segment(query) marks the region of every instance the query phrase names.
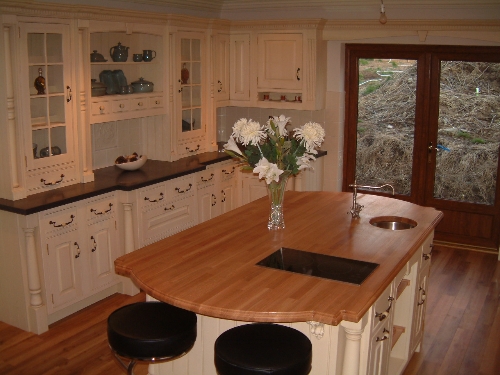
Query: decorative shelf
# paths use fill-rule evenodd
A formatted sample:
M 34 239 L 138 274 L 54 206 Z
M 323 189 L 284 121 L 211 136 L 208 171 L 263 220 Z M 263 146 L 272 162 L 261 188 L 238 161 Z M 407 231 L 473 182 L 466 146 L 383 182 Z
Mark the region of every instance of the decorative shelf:
M 405 327 L 394 325 L 393 328 L 392 347 L 393 348 L 399 339 L 405 331 Z

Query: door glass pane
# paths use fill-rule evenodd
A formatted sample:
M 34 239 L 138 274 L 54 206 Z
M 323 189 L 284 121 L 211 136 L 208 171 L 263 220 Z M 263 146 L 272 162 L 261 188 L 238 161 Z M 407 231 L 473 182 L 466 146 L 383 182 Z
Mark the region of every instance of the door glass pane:
M 30 109 L 32 133 L 33 153 L 34 158 L 43 158 L 67 153 L 66 136 L 66 89 L 64 83 L 63 48 L 62 34 L 56 33 L 27 33 L 28 47 L 28 66 L 30 102 Z
M 181 93 L 182 119 L 182 132 L 186 132 L 201 129 L 201 84 L 202 80 L 201 51 L 201 40 L 197 39 L 190 39 L 182 38 L 180 47 L 181 51 L 181 78 L 180 82 L 182 86 Z
M 417 78 L 417 60 L 387 59 L 358 59 L 359 77 L 357 138 L 356 161 L 356 179 L 358 184 L 370 186 L 378 186 L 388 183 L 394 186 L 396 194 L 411 195 L 411 186 L 415 121 L 416 90 Z
M 434 198 L 481 204 L 493 205 L 495 196 L 500 138 L 500 120 L 498 116 L 500 105 L 500 91 L 497 86 L 500 81 L 500 63 L 453 61 L 441 61 L 438 133 L 436 152 L 436 165 L 434 191 Z

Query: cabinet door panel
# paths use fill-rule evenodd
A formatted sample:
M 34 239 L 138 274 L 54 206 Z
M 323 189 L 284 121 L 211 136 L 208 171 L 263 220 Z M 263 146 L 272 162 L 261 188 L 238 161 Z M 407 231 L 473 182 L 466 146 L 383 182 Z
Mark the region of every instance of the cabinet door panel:
M 230 99 L 240 101 L 250 101 L 250 34 L 235 34 L 230 36 Z
M 302 57 L 302 34 L 277 34 L 259 34 L 258 39 L 259 62 L 258 69 L 258 88 L 263 89 L 288 89 L 292 90 L 296 89 L 300 90 L 302 87 L 302 79 L 301 75 L 303 70 Z
M 76 231 L 71 232 L 58 235 L 47 239 L 47 250 L 45 264 L 46 273 L 45 273 L 47 289 L 47 308 L 49 313 L 67 305 L 80 299 L 82 294 L 81 285 L 81 262 L 83 261 Z
M 114 250 L 116 247 L 116 238 L 114 224 L 114 220 L 106 220 L 89 227 L 91 233 L 89 237 L 90 261 L 90 275 L 92 287 L 92 291 L 98 289 L 110 284 L 115 280 L 115 276 L 113 262 L 116 257 L 114 254 Z

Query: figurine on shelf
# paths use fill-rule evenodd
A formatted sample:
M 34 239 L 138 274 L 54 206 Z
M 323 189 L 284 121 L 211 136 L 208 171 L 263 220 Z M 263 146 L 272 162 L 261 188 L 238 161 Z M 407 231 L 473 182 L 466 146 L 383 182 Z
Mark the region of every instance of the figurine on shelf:
M 46 85 L 45 83 L 45 79 L 42 75 L 42 68 L 39 68 L 38 70 L 39 76 L 35 79 L 34 84 L 35 89 L 36 88 L 38 96 L 39 95 L 44 95 L 45 93 L 45 89 Z
M 185 64 L 184 62 L 183 67 L 181 70 L 181 82 L 182 84 L 186 84 L 188 83 L 189 75 L 189 71 L 186 66 L 186 62 Z

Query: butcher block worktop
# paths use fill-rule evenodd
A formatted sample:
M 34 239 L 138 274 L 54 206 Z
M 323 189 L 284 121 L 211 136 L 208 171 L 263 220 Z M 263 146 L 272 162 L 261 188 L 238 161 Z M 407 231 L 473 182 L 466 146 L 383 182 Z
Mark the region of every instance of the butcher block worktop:
M 358 201 L 364 208 L 359 219 L 354 219 L 347 213 L 352 203 L 352 194 L 348 193 L 286 191 L 284 210 L 286 230 L 268 231 L 267 226 L 269 203 L 267 198 L 263 198 L 153 244 L 118 258 L 114 263 L 117 274 L 129 277 L 148 294 L 157 299 L 206 316 L 243 321 L 283 322 L 315 321 L 337 326 L 342 320 L 358 322 L 431 233 L 442 218 L 441 212 L 392 198 L 358 193 Z M 282 247 L 376 263 L 380 265 L 360 286 L 256 265 L 260 260 Z M 395 231 L 374 227 L 368 221 L 376 216 L 397 216 L 411 219 L 419 223 L 415 228 Z

